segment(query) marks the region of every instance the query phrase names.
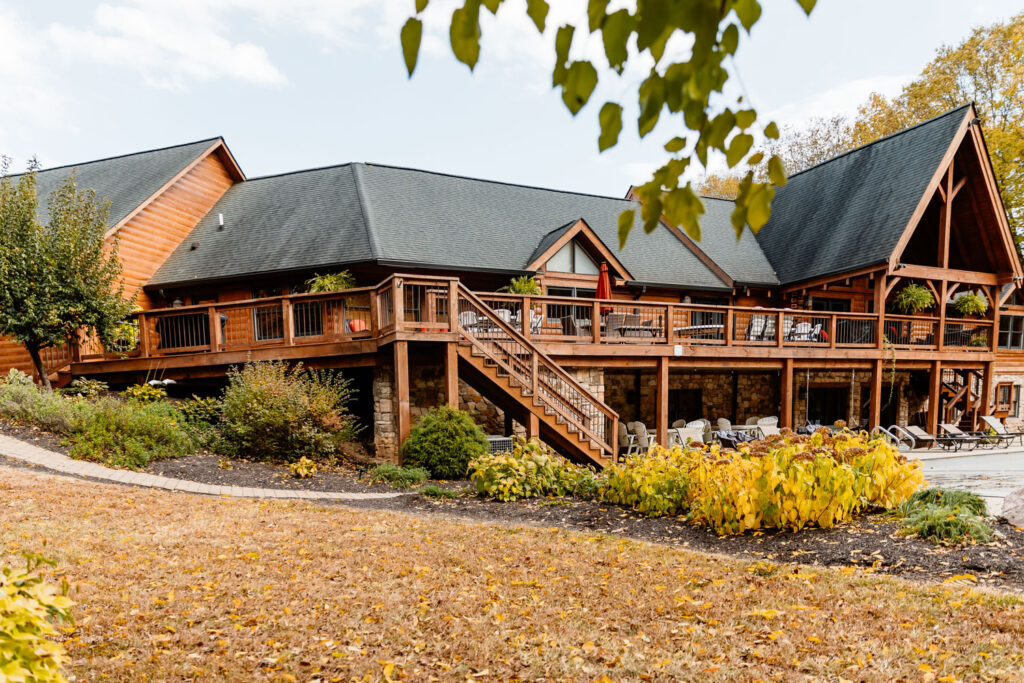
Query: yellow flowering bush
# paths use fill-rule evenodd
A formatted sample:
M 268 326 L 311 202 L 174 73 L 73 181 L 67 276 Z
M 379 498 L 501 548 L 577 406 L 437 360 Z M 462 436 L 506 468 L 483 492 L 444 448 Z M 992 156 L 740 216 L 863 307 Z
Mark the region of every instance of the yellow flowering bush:
M 470 479 L 474 481 L 479 494 L 506 502 L 527 498 L 552 495 L 560 496 L 579 491 L 585 494 L 591 488 L 590 484 L 593 480 L 593 473 L 588 469 L 571 463 L 553 452 L 536 440 L 527 441 L 518 437 L 513 452 L 489 454 L 475 458 L 469 463 Z
M 628 459 L 624 462 L 606 467 L 603 473 L 604 482 L 599 493 L 604 501 L 630 506 L 643 514 L 654 517 L 679 514 L 687 511 L 689 506 L 688 497 L 689 471 L 692 459 L 688 452 L 679 448 L 654 450 L 649 454 Z
M 867 434 L 843 430 L 833 437 L 825 429 L 807 437 L 789 433 L 740 445 L 739 450 L 721 450 L 717 444 L 699 448 L 658 448 L 606 469 L 600 495 L 608 502 L 629 505 L 645 515 L 658 516 L 688 512 L 690 519 L 713 529 L 720 534 L 734 534 L 757 529 L 798 530 L 810 524 L 829 529 L 870 506 L 892 508 L 902 503 L 924 483 L 918 463 L 909 461 L 883 440 L 870 440 Z
M 69 610 L 73 603 L 66 595 L 66 583 L 61 591 L 52 584 L 46 583 L 36 570 L 42 558 L 30 554 L 28 568 L 18 570 L 5 567 L 0 570 L 0 681 L 65 682 L 60 669 L 67 659 L 63 646 L 47 638 L 57 633 L 50 620 L 70 620 Z

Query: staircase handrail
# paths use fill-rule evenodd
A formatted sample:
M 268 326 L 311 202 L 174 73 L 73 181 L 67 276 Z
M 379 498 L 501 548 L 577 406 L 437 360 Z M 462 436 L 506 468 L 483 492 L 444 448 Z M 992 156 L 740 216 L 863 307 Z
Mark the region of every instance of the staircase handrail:
M 511 325 L 494 312 L 490 306 L 460 282 L 456 283 L 458 294 L 470 301 L 487 316 L 489 323 L 532 352 L 538 360 L 538 364 L 543 366 L 583 396 L 607 419 L 612 421 L 610 433 L 603 438 L 595 433 L 585 424 L 580 421 L 573 419 L 557 406 L 540 395 L 534 397 L 560 413 L 589 438 L 596 442 L 599 447 L 613 455 L 615 438 L 614 430 L 618 420 L 618 414 L 584 387 L 552 359 Z M 479 344 L 473 333 L 463 327 L 458 321 L 458 310 L 452 312 L 457 328 L 462 336 Z M 556 395 L 570 406 L 575 408 L 570 401 L 556 392 Z

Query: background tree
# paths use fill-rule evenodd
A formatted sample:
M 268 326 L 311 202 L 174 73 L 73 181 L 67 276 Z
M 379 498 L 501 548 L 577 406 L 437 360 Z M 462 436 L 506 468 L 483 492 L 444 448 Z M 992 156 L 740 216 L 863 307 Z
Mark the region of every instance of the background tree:
M 694 191 L 701 197 L 705 197 L 729 200 L 734 200 L 739 192 L 739 184 L 741 179 L 738 175 L 724 174 L 709 174 L 700 179 L 693 182 Z
M 609 0 L 588 0 L 587 32 L 600 35 L 608 65 L 570 57 L 578 27 L 567 23 L 556 30 L 552 85 L 561 90 L 562 100 L 574 116 L 587 104 L 601 78 L 621 77 L 628 63 L 652 63 L 647 77 L 636 88 L 639 136 L 645 137 L 655 129 L 664 110 L 671 116 L 676 129 L 683 132 L 663 143 L 670 157 L 644 185 L 636 186 L 645 232 L 654 231 L 662 215 L 693 237 L 700 239 L 699 217 L 705 210 L 690 181 L 683 184 L 682 175 L 696 162 L 706 169 L 710 152 L 722 152 L 730 169 L 740 168 L 732 222 L 738 236 L 748 224 L 755 232 L 767 222 L 775 187 L 785 184 L 785 167 L 777 155 L 766 159 L 767 182 L 755 179 L 754 169 L 765 160 L 763 153 L 752 152 L 756 132 L 771 140 L 779 136 L 776 124 L 758 125 L 756 112 L 739 98 L 733 107 L 712 106 L 712 101 L 720 98 L 730 74 L 725 61 L 737 52 L 742 31 L 748 32 L 762 15 L 759 0 L 638 0 L 633 11 L 625 8 L 609 11 Z M 450 41 L 455 57 L 473 70 L 479 58 L 481 37 L 480 17 L 481 7 L 496 15 L 505 0 L 463 0 L 450 19 Z M 415 0 L 416 16 L 410 17 L 401 30 L 401 44 L 410 78 L 416 66 L 423 29 L 421 17 L 430 0 Z M 597 112 L 601 132 L 597 143 L 601 151 L 616 145 L 623 125 L 623 108 L 618 102 L 608 101 Z M 549 8 L 547 0 L 526 0 L 526 13 L 539 32 L 543 33 Z M 678 61 L 665 59 L 667 45 L 674 37 L 690 45 L 688 58 Z M 636 218 L 630 209 L 619 217 L 619 241 L 624 244 Z M 810 13 L 817 0 L 796 0 L 806 13 Z
M 47 223 L 40 222 L 38 210 L 36 163 L 16 181 L 8 175 L 9 161 L 5 157 L 0 165 L 0 283 L 0 335 L 8 336 L 25 346 L 44 385 L 49 388 L 50 383 L 41 359 L 41 350 L 51 346 L 63 346 L 78 329 L 90 330 L 106 345 L 114 339 L 117 326 L 130 312 L 134 301 L 125 299 L 116 243 L 108 247 L 104 238 L 108 225 L 108 204 L 99 200 L 91 190 L 79 191 L 72 173 L 49 197 Z

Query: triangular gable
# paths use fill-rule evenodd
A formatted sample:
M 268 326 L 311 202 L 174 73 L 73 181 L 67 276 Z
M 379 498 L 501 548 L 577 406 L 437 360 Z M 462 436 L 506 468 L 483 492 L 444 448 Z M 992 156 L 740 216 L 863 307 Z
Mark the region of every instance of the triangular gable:
M 109 238 L 116 234 L 130 221 L 211 155 L 216 154 L 234 181 L 238 183 L 247 179 L 223 139 L 219 136 L 213 143 L 174 175 L 162 186 L 107 230 L 105 237 Z
M 1021 266 L 980 127 L 973 103 L 965 111 L 958 128 L 888 260 L 888 272 L 907 275 L 906 268 L 920 276 L 927 276 L 932 268 L 956 271 L 995 271 L 998 282 L 1010 282 L 1022 276 Z
M 635 280 L 629 272 L 597 235 L 584 219 L 580 219 L 561 227 L 544 236 L 531 258 L 525 269 L 532 271 L 540 270 L 555 253 L 572 240 L 579 239 L 595 251 L 599 255 L 600 259 L 608 263 L 612 276 L 628 281 Z

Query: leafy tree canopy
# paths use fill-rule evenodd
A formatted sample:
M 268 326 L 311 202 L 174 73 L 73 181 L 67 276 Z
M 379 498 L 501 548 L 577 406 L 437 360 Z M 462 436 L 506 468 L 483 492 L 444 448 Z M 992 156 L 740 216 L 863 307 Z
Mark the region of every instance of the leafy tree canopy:
M 772 140 L 779 135 L 775 123 L 759 124 L 756 111 L 739 98 L 734 107 L 715 107 L 712 101 L 721 96 L 730 74 L 725 61 L 737 52 L 742 33 L 748 33 L 762 14 L 759 0 L 637 0 L 635 9 L 609 9 L 610 0 L 588 0 L 586 26 L 562 25 L 555 32 L 552 85 L 560 89 L 563 102 L 574 116 L 587 104 L 601 80 L 621 76 L 628 63 L 653 62 L 648 75 L 636 89 L 638 109 L 637 128 L 641 138 L 651 134 L 666 111 L 677 134 L 663 144 L 669 158 L 646 183 L 636 187 L 645 232 L 653 232 L 662 216 L 698 240 L 704 207 L 692 185 L 681 177 L 695 162 L 706 168 L 711 151 L 723 154 L 730 169 L 739 169 L 732 223 L 739 236 L 746 225 L 757 232 L 768 220 L 775 186 L 785 185 L 786 175 L 781 157 L 752 151 L 757 132 Z M 481 47 L 481 9 L 497 14 L 505 0 L 463 0 L 450 19 L 450 42 L 455 57 L 473 70 L 479 58 Z M 430 0 L 415 0 L 415 13 L 401 29 L 402 50 L 410 77 L 416 67 L 423 30 L 422 17 Z M 606 101 L 597 112 L 600 128 L 598 145 L 601 152 L 617 144 L 623 125 L 623 107 L 619 102 Z M 600 34 L 607 64 L 572 57 L 574 41 L 582 34 Z M 525 11 L 538 31 L 544 33 L 549 6 L 547 0 L 526 0 Z M 677 61 L 666 58 L 666 47 L 675 36 L 690 45 L 688 58 Z M 634 211 L 625 211 L 619 218 L 619 245 L 624 244 L 635 221 Z M 808 14 L 817 0 L 796 0 Z M 754 170 L 763 162 L 767 178 L 755 178 Z
M 9 161 L 5 157 L 0 165 L 0 283 L 0 334 L 25 345 L 44 385 L 50 385 L 39 354 L 43 348 L 63 345 L 80 329 L 91 331 L 106 345 L 113 341 L 119 324 L 131 311 L 133 301 L 125 298 L 116 243 L 108 245 L 104 236 L 108 227 L 108 204 L 99 200 L 92 190 L 78 190 L 72 173 L 49 197 L 47 223 L 39 219 L 37 193 L 37 164 L 33 161 L 28 172 L 15 179 L 8 175 Z
M 974 29 L 969 37 L 958 46 L 941 46 L 934 58 L 914 80 L 907 84 L 897 96 L 889 98 L 877 93 L 871 94 L 851 120 L 841 116 L 813 119 L 801 128 L 784 128 L 779 138 L 769 143 L 763 151 L 781 157 L 790 173 L 798 172 L 851 149 L 864 145 L 972 101 L 976 103 L 984 128 L 986 142 L 1002 197 L 1019 252 L 1024 253 L 1024 91 L 1024 18 L 1024 12 L 1002 22 Z M 716 187 L 738 184 L 740 178 L 734 174 L 720 174 L 706 177 L 700 185 L 713 191 Z M 754 177 L 763 178 L 766 173 L 761 169 Z

